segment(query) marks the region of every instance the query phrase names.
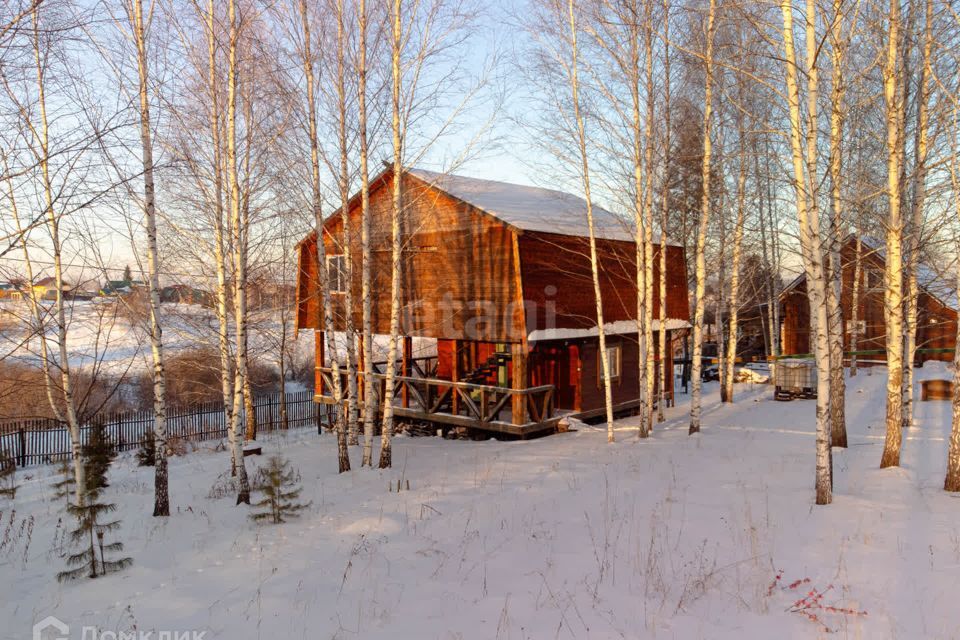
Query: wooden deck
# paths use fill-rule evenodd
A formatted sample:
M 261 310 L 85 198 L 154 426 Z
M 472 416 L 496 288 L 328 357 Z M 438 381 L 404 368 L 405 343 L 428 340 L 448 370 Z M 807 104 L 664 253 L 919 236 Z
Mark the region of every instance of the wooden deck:
M 549 385 L 518 389 L 453 381 L 435 378 L 396 375 L 393 401 L 394 415 L 404 419 L 505 434 L 523 438 L 554 430 L 562 417 L 555 412 L 555 386 Z M 314 396 L 315 401 L 332 405 L 333 371 L 328 367 L 316 367 L 319 392 Z M 379 406 L 385 396 L 386 374 L 374 372 L 374 392 Z M 347 391 L 345 372 L 340 371 L 341 381 L 345 402 Z M 362 372 L 359 386 L 362 390 Z

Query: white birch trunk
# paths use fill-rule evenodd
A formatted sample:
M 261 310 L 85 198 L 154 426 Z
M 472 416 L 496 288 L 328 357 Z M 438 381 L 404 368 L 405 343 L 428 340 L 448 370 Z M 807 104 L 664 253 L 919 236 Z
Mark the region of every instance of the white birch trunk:
M 951 427 L 944 484 L 944 490 L 951 492 L 960 492 L 960 349 L 955 349 L 953 363 L 953 386 Z M 960 153 L 957 146 L 960 132 L 957 127 L 960 123 L 960 100 L 954 95 L 951 112 L 953 126 L 950 149 L 952 153 L 949 168 L 953 197 L 954 212 L 960 222 Z M 960 260 L 955 265 L 957 290 L 960 291 Z M 960 324 L 958 324 L 956 335 L 956 344 L 960 345 Z
M 831 211 L 829 269 L 829 282 L 827 290 L 827 299 L 829 322 L 831 389 L 830 409 L 831 413 L 831 446 L 846 448 L 847 444 L 845 417 L 845 387 L 843 355 L 842 266 L 841 255 L 843 232 L 842 169 L 842 143 L 844 131 L 845 61 L 845 36 L 842 32 L 843 26 L 843 11 L 842 0 L 834 0 L 833 6 L 834 14 L 831 24 L 831 47 L 832 72 L 830 130 L 829 146 L 830 150 L 829 166 L 831 181 Z
M 898 90 L 899 30 L 899 0 L 891 0 L 888 15 L 887 47 L 882 71 L 884 96 L 886 109 L 887 185 L 889 208 L 886 226 L 885 289 L 884 293 L 888 379 L 887 388 L 886 434 L 881 467 L 899 466 L 902 439 L 903 333 L 904 323 L 902 241 L 903 222 L 901 208 L 902 130 L 902 97 Z
M 951 427 L 944 484 L 944 490 L 951 492 L 960 492 L 960 349 L 955 349 L 953 363 L 953 385 L 952 404 Z M 956 267 L 956 277 L 958 289 L 960 291 L 960 261 Z M 959 219 L 960 217 L 960 196 L 955 195 L 956 202 L 955 207 Z M 954 185 L 955 193 L 960 193 L 955 190 L 960 186 L 960 180 L 954 179 Z M 960 326 L 959 324 L 956 337 L 958 345 L 960 343 Z M 952 171 L 956 174 L 956 168 Z
M 903 389 L 902 428 L 914 427 L 913 410 L 914 384 L 914 366 L 917 344 L 919 289 L 917 276 L 924 225 L 924 210 L 926 194 L 928 135 L 929 72 L 933 41 L 933 11 L 932 0 L 925 0 L 925 15 L 924 41 L 917 99 L 917 117 L 914 146 L 914 167 L 912 179 L 912 230 L 908 244 L 905 355 Z
M 149 326 L 151 349 L 153 360 L 154 430 L 155 452 L 155 489 L 154 516 L 169 516 L 169 499 L 167 457 L 166 392 L 162 332 L 160 317 L 160 292 L 154 173 L 153 148 L 149 99 L 149 75 L 146 27 L 143 14 L 142 0 L 131 0 L 133 24 L 132 31 L 137 50 L 140 114 L 140 130 L 144 185 L 143 209 L 147 243 L 147 276 L 150 311 Z
M 210 170 L 214 185 L 214 253 L 216 273 L 216 300 L 215 306 L 218 323 L 218 348 L 220 363 L 221 390 L 226 424 L 233 425 L 233 383 L 234 375 L 229 333 L 230 315 L 228 300 L 228 266 L 226 242 L 229 235 L 229 222 L 225 221 L 222 136 L 220 122 L 217 51 L 219 46 L 216 30 L 215 13 L 215 0 L 208 0 L 203 17 L 207 42 L 207 79 L 210 102 L 209 107 L 209 121 L 213 158 Z M 228 442 L 231 458 L 231 478 L 237 475 L 237 449 L 235 445 L 236 435 L 233 429 L 228 428 Z
M 362 347 L 364 402 L 364 440 L 361 466 L 372 467 L 372 455 L 375 413 L 375 405 L 372 362 L 373 358 L 372 307 L 369 180 L 366 95 L 367 87 L 367 13 L 365 0 L 359 0 L 358 5 L 359 52 L 358 57 L 358 128 L 360 164 L 361 216 L 361 261 Z
M 647 339 L 647 307 L 649 299 L 646 293 L 646 236 L 644 155 L 644 137 L 641 112 L 640 89 L 640 37 L 638 21 L 632 20 L 629 43 L 630 59 L 630 74 L 629 83 L 632 101 L 632 131 L 635 199 L 634 209 L 636 263 L 637 302 L 638 368 L 639 401 L 638 414 L 639 419 L 638 438 L 645 438 L 649 436 L 649 422 L 647 417 L 651 409 L 647 382 L 648 370 L 646 366 L 650 345 Z
M 793 174 L 792 178 L 796 199 L 802 253 L 807 282 L 809 304 L 811 311 L 811 334 L 814 338 L 817 373 L 816 438 L 816 463 L 815 482 L 816 504 L 823 505 L 832 503 L 832 467 L 830 441 L 829 391 L 830 383 L 828 324 L 826 297 L 826 277 L 821 248 L 817 204 L 817 176 L 810 171 L 816 168 L 817 77 L 816 54 L 816 8 L 813 0 L 807 0 L 806 14 L 806 63 L 804 69 L 807 80 L 808 116 L 806 159 L 804 151 L 797 64 L 793 32 L 793 9 L 791 0 L 782 0 L 783 32 L 788 108 L 789 106 L 791 154 Z
M 646 346 L 646 353 L 642 365 L 645 369 L 645 396 L 647 400 L 647 411 L 644 417 L 646 423 L 645 427 L 648 432 L 652 429 L 655 369 L 652 326 L 653 322 L 653 273 L 654 269 L 653 240 L 654 209 L 653 202 L 654 178 L 654 142 L 653 131 L 655 126 L 654 75 L 654 67 L 652 0 L 647 0 L 645 8 L 646 101 L 646 120 L 645 127 L 646 147 L 645 158 L 646 190 L 644 204 L 644 289 L 642 293 L 645 300 L 644 309 L 644 332 L 643 341 Z
M 39 112 L 39 144 L 40 150 L 38 162 L 41 173 L 46 222 L 50 238 L 56 288 L 56 297 L 52 315 L 56 328 L 58 355 L 55 367 L 60 373 L 60 390 L 64 406 L 64 415 L 70 436 L 74 470 L 76 505 L 81 506 L 85 505 L 86 475 L 81 455 L 81 430 L 76 408 L 67 342 L 68 334 L 63 287 L 62 243 L 60 233 L 60 214 L 55 211 L 56 206 L 49 162 L 49 130 L 46 99 L 46 75 L 40 41 L 39 7 L 35 6 L 32 13 L 33 49 L 37 88 L 37 104 Z
M 694 314 L 691 377 L 691 400 L 689 434 L 699 433 L 701 424 L 702 362 L 703 332 L 705 305 L 705 287 L 706 277 L 705 248 L 711 205 L 710 185 L 711 171 L 712 132 L 713 48 L 716 6 L 716 0 L 710 0 L 708 11 L 705 56 L 705 85 L 703 131 L 703 154 L 701 175 L 702 185 L 700 216 L 696 245 L 695 288 L 695 310 Z
M 402 0 L 394 0 L 392 4 L 391 53 L 391 123 L 393 162 L 392 204 L 391 213 L 391 297 L 390 330 L 385 385 L 380 457 L 378 468 L 392 468 L 392 439 L 394 424 L 394 411 L 393 404 L 395 392 L 396 363 L 400 323 L 400 275 L 402 255 L 401 235 L 403 160 L 403 142 L 401 116 L 401 97 L 402 81 L 401 58 L 403 42 L 402 19 Z
M 584 120 L 580 110 L 580 93 L 578 67 L 577 25 L 574 0 L 568 0 L 568 13 L 570 33 L 571 59 L 570 70 L 570 86 L 574 120 L 576 124 L 580 157 L 580 169 L 582 177 L 586 204 L 589 239 L 591 268 L 594 292 L 599 345 L 604 388 L 605 408 L 607 423 L 607 440 L 610 444 L 615 440 L 614 427 L 611 372 L 609 357 L 606 347 L 603 306 L 593 213 L 586 134 Z
M 356 340 L 353 313 L 353 271 L 352 248 L 353 240 L 352 225 L 348 209 L 350 181 L 349 164 L 349 141 L 347 135 L 348 101 L 346 79 L 346 64 L 347 60 L 345 19 L 345 8 L 343 0 L 337 0 L 336 8 L 337 16 L 336 84 L 337 104 L 337 122 L 340 162 L 339 167 L 340 173 L 338 182 L 341 204 L 340 210 L 343 230 L 343 257 L 346 273 L 346 283 L 344 296 L 347 367 L 347 421 L 348 445 L 359 445 L 358 398 Z
M 670 203 L 669 162 L 671 155 L 671 126 L 670 111 L 671 107 L 670 42 L 670 0 L 664 0 L 663 4 L 664 18 L 663 45 L 664 49 L 663 72 L 663 92 L 664 136 L 663 141 L 664 157 L 662 173 L 660 228 L 659 293 L 659 327 L 658 340 L 659 362 L 659 393 L 657 411 L 657 421 L 662 422 L 665 418 L 664 414 L 668 376 L 671 381 L 674 373 L 666 368 L 668 346 L 666 325 L 667 315 L 667 250 L 668 220 Z
M 56 420 L 62 423 L 66 423 L 66 417 L 59 404 L 55 394 L 50 348 L 46 331 L 45 311 L 40 306 L 35 290 L 29 285 L 26 289 L 26 298 L 30 311 L 33 324 L 32 333 L 39 338 L 41 367 L 44 377 L 44 390 L 52 413 Z M 24 270 L 27 282 L 32 284 L 35 278 L 28 240 L 28 234 L 21 222 L 14 185 L 9 177 L 11 175 L 4 156 L 4 172 L 8 177 L 8 197 L 13 218 L 23 257 Z
M 230 194 L 229 200 L 232 228 L 234 318 L 235 324 L 235 379 L 232 421 L 229 428 L 233 431 L 233 445 L 236 462 L 238 485 L 237 504 L 250 503 L 250 488 L 243 453 L 243 426 L 241 422 L 243 402 L 243 384 L 248 375 L 246 348 L 247 313 L 246 304 L 246 256 L 244 235 L 246 231 L 241 215 L 240 189 L 237 160 L 236 107 L 239 76 L 238 48 L 239 26 L 236 14 L 236 0 L 228 0 L 229 35 L 228 52 L 227 157 L 226 157 Z
M 737 182 L 737 217 L 734 231 L 728 313 L 728 337 L 726 361 L 726 374 L 723 379 L 727 390 L 723 395 L 723 401 L 729 403 L 733 402 L 736 354 L 739 313 L 739 277 L 741 258 L 741 251 L 744 229 L 746 202 L 746 145 L 742 143 L 740 165 Z M 742 141 L 745 131 L 741 125 L 740 136 Z

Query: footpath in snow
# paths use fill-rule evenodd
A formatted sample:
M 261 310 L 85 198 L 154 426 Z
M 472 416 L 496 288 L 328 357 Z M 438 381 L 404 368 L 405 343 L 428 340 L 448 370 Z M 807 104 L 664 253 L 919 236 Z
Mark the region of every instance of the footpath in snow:
M 64 568 L 62 530 L 72 525 L 51 493 L 52 469 L 27 470 L 14 503 L 0 497 L 0 638 L 28 638 L 34 624 L 52 614 L 70 626 L 70 638 L 80 638 L 84 626 L 109 632 L 203 631 L 206 639 L 295 638 L 537 639 L 542 638 L 960 638 L 960 499 L 941 491 L 950 419 L 949 402 L 917 403 L 917 425 L 906 432 L 901 468 L 881 471 L 885 371 L 879 368 L 848 380 L 849 449 L 834 451 L 835 502 L 827 507 L 814 507 L 814 402 L 774 402 L 769 386 L 738 385 L 735 405 L 719 406 L 716 385 L 707 385 L 703 433 L 688 437 L 684 396 L 648 441 L 637 441 L 634 420 L 619 421 L 616 444 L 608 445 L 603 427 L 521 442 L 470 442 L 425 438 L 397 438 L 392 471 L 360 470 L 337 476 L 335 438 L 305 431 L 265 440 L 265 454 L 282 453 L 300 471 L 307 510 L 286 525 L 259 525 L 215 490 L 229 461 L 225 451 L 201 450 L 170 462 L 172 517 L 152 519 L 152 469 L 136 467 L 132 455 L 115 461 L 104 497 L 117 503 L 122 528 L 116 535 L 134 561 L 132 568 L 101 578 L 58 585 L 54 575 Z M 932 364 L 918 371 L 921 378 L 946 375 L 942 367 Z

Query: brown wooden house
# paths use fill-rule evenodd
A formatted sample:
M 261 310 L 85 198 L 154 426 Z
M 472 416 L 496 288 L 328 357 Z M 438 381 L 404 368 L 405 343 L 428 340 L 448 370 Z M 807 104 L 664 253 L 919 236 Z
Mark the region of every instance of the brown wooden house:
M 952 354 L 938 349 L 954 349 L 956 340 L 957 318 L 957 291 L 925 264 L 918 265 L 918 282 L 920 289 L 918 304 L 917 360 L 952 360 Z M 861 362 L 886 361 L 886 332 L 884 312 L 884 243 L 871 238 L 861 238 L 861 268 L 858 307 L 858 351 L 876 352 L 857 357 Z M 780 297 L 781 311 L 781 337 L 782 353 L 786 355 L 811 353 L 812 349 L 810 338 L 810 312 L 807 296 L 805 276 L 801 275 L 785 288 Z M 848 236 L 841 249 L 842 280 L 841 303 L 843 314 L 844 350 L 849 351 L 850 345 L 856 251 L 856 236 Z
M 404 336 L 399 371 L 396 416 L 520 435 L 551 429 L 565 412 L 588 417 L 603 412 L 603 397 L 585 203 L 581 198 L 558 191 L 412 169 L 403 173 L 403 192 L 400 333 Z M 594 208 L 605 322 L 614 378 L 614 401 L 620 411 L 637 407 L 639 356 L 636 328 L 636 252 L 631 229 L 621 218 L 599 207 Z M 361 326 L 360 200 L 356 195 L 350 200 L 352 282 L 345 281 L 342 217 L 337 213 L 326 220 L 324 238 L 336 316 L 334 331 L 343 331 L 346 312 L 352 314 L 355 328 Z M 370 192 L 373 311 L 373 334 L 389 334 L 391 258 L 390 212 L 393 175 L 389 169 L 372 181 Z M 298 328 L 317 330 L 317 401 L 330 402 L 331 370 L 326 365 L 314 232 L 299 244 Z M 683 248 L 667 245 L 668 330 L 671 338 L 688 327 L 688 301 Z M 411 351 L 413 337 L 436 340 L 436 355 L 416 359 Z M 352 309 L 345 309 L 346 287 L 352 292 Z M 667 394 L 672 394 L 672 374 L 665 382 Z M 659 266 L 659 245 L 654 263 Z

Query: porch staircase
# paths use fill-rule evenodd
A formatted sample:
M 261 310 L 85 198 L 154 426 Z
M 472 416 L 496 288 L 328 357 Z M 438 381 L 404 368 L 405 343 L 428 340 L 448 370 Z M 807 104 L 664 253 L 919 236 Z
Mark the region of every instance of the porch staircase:
M 463 376 L 461 381 L 474 384 L 485 384 L 489 376 L 497 372 L 497 370 L 511 360 L 511 354 L 508 352 L 495 352 L 485 361 L 476 368 Z

